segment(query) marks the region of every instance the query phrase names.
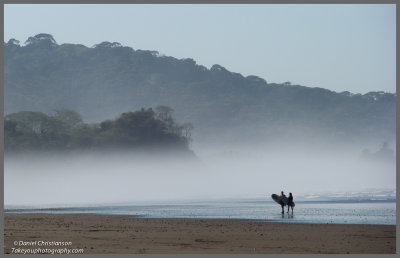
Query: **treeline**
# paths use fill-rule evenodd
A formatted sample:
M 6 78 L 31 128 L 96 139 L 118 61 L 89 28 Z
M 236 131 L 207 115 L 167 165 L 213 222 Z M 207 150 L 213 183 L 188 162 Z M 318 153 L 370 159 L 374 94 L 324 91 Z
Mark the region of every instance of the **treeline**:
M 159 106 L 154 110 L 151 108 L 130 112 L 123 113 L 117 118 L 113 120 L 107 120 L 100 123 L 84 123 L 80 114 L 75 111 L 66 109 L 58 110 L 50 115 L 41 112 L 23 111 L 7 115 L 4 120 L 4 130 L 5 152 L 30 151 L 67 150 L 91 150 L 113 148 L 123 149 L 172 148 L 179 150 L 189 151 L 189 144 L 191 140 L 191 132 L 193 127 L 190 123 L 182 124 L 176 123 L 172 116 L 173 110 L 166 106 Z

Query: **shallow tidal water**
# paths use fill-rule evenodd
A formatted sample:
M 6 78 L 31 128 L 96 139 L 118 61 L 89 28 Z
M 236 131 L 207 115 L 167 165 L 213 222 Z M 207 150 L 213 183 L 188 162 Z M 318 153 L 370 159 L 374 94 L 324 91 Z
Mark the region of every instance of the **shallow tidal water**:
M 6 207 L 5 213 L 38 213 L 71 214 L 83 213 L 88 214 L 102 214 L 131 215 L 136 217 L 151 218 L 204 218 L 235 219 L 253 220 L 269 222 L 304 223 L 339 224 L 363 224 L 396 225 L 396 201 L 359 202 L 355 201 L 349 202 L 317 201 L 301 201 L 297 202 L 293 212 L 287 213 L 287 207 L 285 207 L 285 213 L 281 215 L 281 207 L 275 202 L 255 199 L 253 200 L 228 200 L 165 202 L 161 203 L 110 205 L 97 205 L 73 207 L 49 207 L 51 208 L 31 207 L 22 209 L 17 207 L 10 208 Z

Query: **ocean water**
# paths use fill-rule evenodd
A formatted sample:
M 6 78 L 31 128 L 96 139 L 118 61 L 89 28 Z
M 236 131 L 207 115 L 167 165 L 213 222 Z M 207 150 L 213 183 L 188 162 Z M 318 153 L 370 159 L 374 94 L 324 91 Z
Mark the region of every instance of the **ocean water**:
M 236 199 L 231 200 L 193 201 L 168 202 L 139 204 L 101 205 L 66 207 L 30 207 L 26 208 L 16 207 L 6 207 L 5 213 L 41 213 L 64 214 L 76 214 L 80 213 L 89 214 L 100 214 L 131 215 L 136 217 L 151 218 L 209 218 L 253 220 L 269 222 L 304 223 L 339 224 L 367 224 L 396 225 L 396 204 L 395 200 L 387 201 L 297 201 L 293 212 L 287 213 L 287 209 L 285 206 L 285 213 L 281 215 L 281 206 L 272 201 L 267 201 L 259 199 Z

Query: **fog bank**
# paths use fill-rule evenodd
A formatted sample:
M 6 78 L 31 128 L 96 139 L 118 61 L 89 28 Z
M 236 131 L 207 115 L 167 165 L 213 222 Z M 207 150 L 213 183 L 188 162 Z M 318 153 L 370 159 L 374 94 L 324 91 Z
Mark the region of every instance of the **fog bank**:
M 198 151 L 198 159 L 177 156 L 170 153 L 166 155 L 147 155 L 129 152 L 99 153 L 18 155 L 5 157 L 5 205 L 91 204 L 133 202 L 138 201 L 188 200 L 194 198 L 212 199 L 222 197 L 234 197 L 263 196 L 267 198 L 273 193 L 278 193 L 282 190 L 296 194 L 343 191 L 359 191 L 370 188 L 396 189 L 395 162 L 371 162 L 360 159 L 359 153 L 353 150 L 333 151 L 310 150 L 306 148 L 280 149 L 258 149 L 251 150 L 208 150 Z

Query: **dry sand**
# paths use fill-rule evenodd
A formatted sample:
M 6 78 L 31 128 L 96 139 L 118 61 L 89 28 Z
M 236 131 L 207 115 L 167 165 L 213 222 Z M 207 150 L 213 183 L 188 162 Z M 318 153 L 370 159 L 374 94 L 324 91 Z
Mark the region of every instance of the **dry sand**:
M 31 214 L 6 214 L 4 219 L 5 225 L 5 253 L 12 253 L 12 248 L 35 248 L 27 246 L 15 246 L 13 241 L 71 241 L 72 245 L 67 248 L 83 248 L 85 254 L 92 253 L 153 253 L 157 254 L 194 253 L 200 254 L 211 253 L 215 254 L 232 253 L 375 253 L 395 253 L 396 231 L 395 226 L 389 225 L 354 225 L 273 223 L 225 219 L 152 219 L 134 218 L 130 216 L 106 215 L 81 215 Z M 66 248 L 53 246 L 47 248 Z

